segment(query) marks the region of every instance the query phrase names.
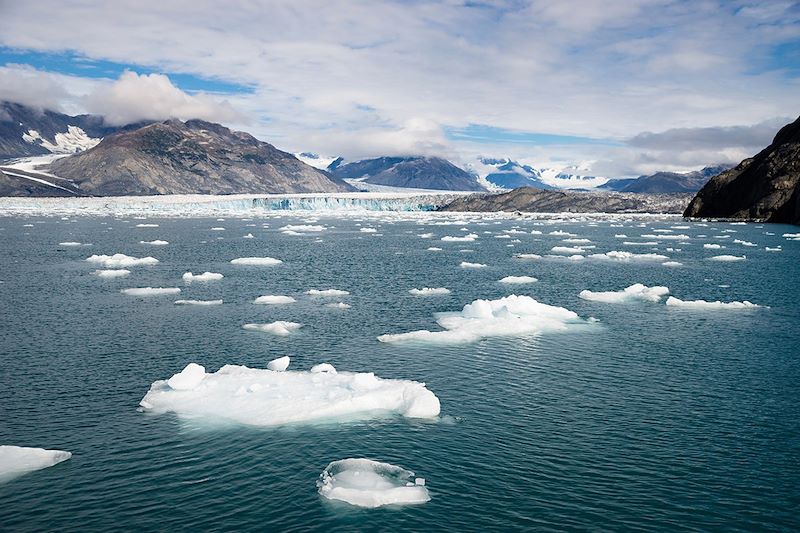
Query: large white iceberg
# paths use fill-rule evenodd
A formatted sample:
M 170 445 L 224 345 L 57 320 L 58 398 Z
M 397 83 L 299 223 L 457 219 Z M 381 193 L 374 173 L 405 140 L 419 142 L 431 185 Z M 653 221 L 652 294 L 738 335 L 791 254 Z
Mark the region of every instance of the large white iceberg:
M 317 483 L 319 494 L 327 499 L 340 501 L 363 508 L 375 508 L 387 505 L 397 505 L 420 504 L 429 501 L 430 497 L 423 478 L 416 478 L 413 472 L 394 465 L 362 458 L 350 458 L 330 463 L 322 473 Z
M 528 296 L 511 295 L 497 300 L 476 300 L 464 306 L 460 312 L 442 313 L 436 314 L 438 324 L 444 331 L 421 330 L 397 334 L 386 334 L 378 337 L 379 342 L 392 343 L 413 342 L 417 341 L 448 344 L 473 342 L 485 337 L 502 336 L 519 336 L 566 329 L 567 324 L 581 321 L 577 314 L 565 308 L 543 304 Z
M 383 418 L 388 415 L 399 415 L 412 418 L 433 418 L 439 416 L 440 401 L 423 383 L 407 380 L 378 378 L 372 373 L 339 372 L 277 371 L 226 364 L 216 372 L 199 374 L 195 367 L 191 372 L 191 388 L 185 388 L 187 380 L 179 379 L 180 390 L 171 387 L 168 380 L 155 381 L 139 404 L 143 410 L 159 414 L 171 412 L 183 417 L 220 421 L 225 420 L 253 426 L 270 426 L 297 423 L 308 423 L 344 420 Z
M 661 286 L 648 287 L 640 283 L 636 283 L 620 291 L 603 291 L 597 292 L 588 290 L 584 290 L 579 293 L 579 297 L 586 300 L 608 303 L 616 303 L 634 300 L 640 300 L 654 302 L 658 302 L 661 298 L 669 293 L 669 288 Z
M 68 451 L 54 450 L 47 450 L 39 448 L 23 447 L 7 445 L 2 445 L 0 448 L 0 483 L 9 481 L 26 473 L 46 468 L 57 464 L 70 458 L 72 454 Z
M 529 276 L 507 276 L 498 280 L 499 283 L 510 284 L 527 284 L 537 282 L 538 280 L 537 278 Z
M 101 264 L 107 268 L 116 268 L 145 265 L 153 265 L 159 262 L 156 258 L 150 257 L 139 258 L 119 253 L 112 255 L 93 255 L 87 258 L 86 261 Z
M 707 258 L 712 261 L 727 262 L 733 262 L 747 260 L 745 255 L 740 256 L 730 255 L 718 255 Z

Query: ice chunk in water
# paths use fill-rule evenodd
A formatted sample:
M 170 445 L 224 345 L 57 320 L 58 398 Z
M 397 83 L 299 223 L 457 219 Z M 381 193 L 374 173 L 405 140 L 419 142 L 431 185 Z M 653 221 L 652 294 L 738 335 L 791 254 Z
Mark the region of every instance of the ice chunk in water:
M 260 331 L 280 336 L 287 336 L 291 334 L 291 332 L 300 328 L 303 324 L 287 321 L 275 321 L 275 322 L 263 324 L 250 323 L 243 326 L 244 329 L 249 330 Z
M 133 288 L 123 289 L 119 292 L 123 294 L 133 296 L 153 296 L 171 294 L 176 294 L 181 292 L 181 288 L 165 288 L 144 287 L 140 288 Z
M 191 272 L 187 272 L 183 274 L 182 279 L 187 282 L 191 282 L 196 281 L 202 282 L 213 281 L 223 279 L 223 274 L 210 272 L 207 271 L 201 274 L 196 275 Z
M 131 271 L 126 269 L 108 269 L 104 270 L 96 270 L 91 273 L 101 278 L 114 278 L 125 277 L 130 275 Z
M 254 304 L 271 305 L 275 305 L 288 304 L 296 302 L 295 298 L 289 296 L 281 295 L 265 295 L 256 298 L 253 302 Z
M 579 293 L 579 297 L 586 300 L 608 303 L 616 303 L 634 300 L 640 300 L 654 302 L 658 302 L 661 298 L 669 293 L 669 288 L 661 286 L 648 287 L 640 283 L 636 283 L 620 291 L 610 291 L 596 292 L 588 290 L 584 290 Z
M 114 268 L 145 265 L 153 265 L 159 262 L 156 258 L 150 257 L 139 258 L 119 253 L 112 255 L 93 255 L 87 258 L 86 261 L 101 264 L 108 268 Z
M 332 462 L 325 468 L 317 482 L 318 491 L 320 495 L 330 500 L 342 501 L 355 506 L 366 508 L 375 508 L 388 505 L 404 505 L 425 503 L 430 500 L 430 496 L 422 478 L 415 478 L 414 473 L 394 465 L 362 458 L 352 458 Z
M 281 264 L 282 262 L 281 260 L 269 257 L 244 257 L 242 258 L 238 258 L 231 260 L 232 264 L 240 265 L 257 266 L 271 266 Z
M 537 278 L 529 276 L 507 276 L 497 281 L 506 284 L 527 284 L 537 282 Z
M 440 411 L 439 399 L 422 383 L 407 380 L 378 378 L 373 373 L 288 371 L 280 372 L 234 365 L 225 365 L 216 372 L 200 374 L 197 370 L 190 371 L 195 379 L 187 384 L 193 388 L 177 390 L 164 380 L 154 382 L 140 404 L 144 410 L 159 413 L 173 412 L 181 416 L 214 420 L 228 420 L 248 425 L 269 426 L 293 423 L 382 418 L 392 414 L 415 418 L 436 418 Z
M 23 447 L 7 445 L 2 445 L 0 448 L 0 483 L 6 482 L 24 474 L 49 467 L 57 464 L 70 458 L 72 454 L 68 451 L 54 450 L 47 450 L 39 448 Z
M 279 358 L 269 361 L 267 365 L 267 369 L 272 371 L 281 372 L 286 371 L 290 363 L 290 356 L 284 356 Z
M 425 288 L 418 289 L 414 288 L 409 290 L 409 293 L 415 296 L 426 296 L 439 295 L 450 294 L 451 291 L 449 289 L 440 287 L 441 288 L 433 288 L 423 287 Z
M 670 296 L 666 302 L 667 306 L 687 309 L 706 310 L 746 310 L 759 308 L 763 306 L 746 301 L 737 301 L 729 302 L 713 301 L 713 302 L 702 300 L 686 301 Z
M 195 389 L 202 381 L 206 375 L 204 367 L 195 363 L 190 363 L 179 373 L 175 374 L 167 380 L 167 384 L 171 389 L 181 391 Z

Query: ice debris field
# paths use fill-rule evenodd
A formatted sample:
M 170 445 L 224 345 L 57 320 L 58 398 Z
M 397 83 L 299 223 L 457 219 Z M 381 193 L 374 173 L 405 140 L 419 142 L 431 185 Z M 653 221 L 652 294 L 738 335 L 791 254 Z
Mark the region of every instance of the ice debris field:
M 412 225 L 406 232 L 418 240 L 421 251 L 429 252 L 464 277 L 474 277 L 489 271 L 491 280 L 476 282 L 488 294 L 506 291 L 502 296 L 467 300 L 455 289 L 434 285 L 442 280 L 417 280 L 430 286 L 406 284 L 399 289 L 408 300 L 441 306 L 432 311 L 435 327 L 405 331 L 393 328 L 391 305 L 386 310 L 386 333 L 377 336 L 376 351 L 383 345 L 464 345 L 498 337 L 533 337 L 592 327 L 599 320 L 549 302 L 552 298 L 536 295 L 538 285 L 552 286 L 554 281 L 537 273 L 539 263 L 553 261 L 565 268 L 585 263 L 646 269 L 650 281 L 659 277 L 651 268 L 701 268 L 704 263 L 742 263 L 761 251 L 761 245 L 748 240 L 729 238 L 734 229 L 712 230 L 710 223 L 675 226 L 680 219 L 667 219 L 674 227 L 663 227 L 665 219 L 637 216 L 534 216 L 518 221 L 512 229 L 492 226 L 509 223 L 508 215 L 488 214 L 423 215 L 408 213 L 363 214 L 353 233 L 360 239 L 388 239 L 401 224 Z M 266 361 L 263 369 L 228 363 L 211 373 L 194 361 L 170 377 L 154 381 L 138 405 L 143 412 L 158 415 L 170 413 L 186 421 L 265 427 L 301 424 L 312 425 L 395 418 L 436 420 L 442 409 L 439 398 L 424 382 L 394 377 L 377 377 L 374 372 L 341 370 L 326 361 L 296 370 L 289 355 Z M 250 245 L 238 248 L 248 255 L 225 258 L 224 271 L 215 272 L 183 266 L 183 273 L 163 280 L 163 286 L 117 286 L 115 290 L 132 301 L 177 295 L 204 287 L 221 297 L 168 299 L 181 307 L 223 307 L 228 302 L 225 287 L 239 276 L 260 276 L 288 265 L 268 246 L 252 244 L 274 232 L 303 242 L 323 242 L 331 233 L 340 232 L 335 219 L 324 223 L 309 215 L 291 220 L 261 213 L 265 217 L 235 236 Z M 363 508 L 425 503 L 431 499 L 424 479 L 399 466 L 367 459 L 344 459 L 331 462 L 318 478 L 317 489 L 323 499 Z M 703 300 L 692 294 L 677 298 L 666 286 L 635 283 L 628 285 L 593 279 L 590 288 L 572 293 L 561 301 L 597 304 L 662 305 L 662 311 L 718 312 L 768 309 L 768 305 L 734 300 Z M 97 283 L 134 283 L 138 269 L 160 265 L 162 255 L 176 244 L 170 239 L 133 240 L 123 253 L 80 255 L 96 269 L 89 272 Z M 335 277 L 303 291 L 289 291 L 266 278 L 263 289 L 276 294 L 252 294 L 248 302 L 258 311 L 282 311 L 316 300 L 318 306 L 345 312 L 356 304 L 359 287 L 337 288 Z M 71 458 L 70 452 L 0 445 L 0 482 Z M 238 323 L 254 337 L 277 340 L 304 334 L 306 325 L 290 319 Z M 468 259 L 488 240 L 495 240 L 518 267 L 498 267 L 494 261 L 453 260 L 454 254 Z M 625 228 L 614 236 L 614 248 L 633 247 L 634 251 L 604 248 L 593 238 L 578 234 L 577 222 L 586 230 L 600 225 Z M 135 223 L 141 234 L 163 229 L 161 223 Z M 92 245 L 66 239 L 56 245 L 71 249 Z M 224 234 L 226 227 L 206 225 L 202 231 Z M 764 252 L 783 251 L 772 239 Z M 783 241 L 799 240 L 800 234 L 782 234 Z M 172 215 L 191 216 L 199 206 L 190 203 L 187 213 Z M 723 248 L 736 253 L 715 256 Z M 230 206 L 209 212 L 222 214 Z M 695 255 L 687 255 L 683 250 L 693 248 Z M 569 223 L 569 232 L 557 227 Z M 434 239 L 439 246 L 425 246 Z

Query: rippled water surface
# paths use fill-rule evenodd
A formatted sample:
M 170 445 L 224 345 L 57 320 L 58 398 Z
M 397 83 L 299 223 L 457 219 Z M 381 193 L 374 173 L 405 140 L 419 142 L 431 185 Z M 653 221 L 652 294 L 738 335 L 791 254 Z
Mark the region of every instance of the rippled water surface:
M 800 526 L 800 304 L 800 242 L 781 237 L 797 227 L 686 223 L 678 219 L 596 221 L 469 220 L 438 226 L 446 218 L 391 219 L 319 218 L 328 229 L 317 236 L 291 236 L 277 231 L 284 224 L 304 223 L 300 216 L 229 220 L 0 217 L 0 443 L 69 450 L 73 459 L 0 485 L 0 529 L 13 531 L 206 530 L 381 531 L 636 530 L 797 530 Z M 258 367 L 281 355 L 291 355 L 293 370 L 328 361 L 341 370 L 371 371 L 382 377 L 421 380 L 441 399 L 442 415 L 436 422 L 401 419 L 257 428 L 145 414 L 136 408 L 153 381 L 167 378 L 193 360 L 214 371 L 226 362 Z M 458 310 L 476 298 L 496 299 L 516 292 L 599 319 L 597 323 L 537 337 L 490 338 L 466 345 L 392 345 L 377 342 L 377 335 L 436 328 L 434 312 Z M 363 510 L 321 501 L 314 483 L 329 461 L 362 456 L 407 467 L 426 479 L 432 500 L 420 506 Z M 581 289 L 618 290 L 636 282 L 667 286 L 677 298 L 753 302 L 767 307 L 749 311 L 690 311 L 653 303 L 602 304 L 578 299 Z M 655 263 L 514 259 L 514 253 L 546 254 L 564 239 L 554 229 L 592 240 L 590 254 L 618 250 L 665 255 L 684 266 L 672 269 Z M 159 258 L 157 266 L 133 267 L 129 278 L 98 280 L 86 256 L 118 253 Z M 224 299 L 221 307 L 176 306 L 172 295 L 138 299 L 119 293 L 122 287 L 182 287 L 181 299 Z M 305 326 L 287 338 L 242 329 L 243 323 L 293 320 Z M 303 291 L 333 287 L 348 290 L 350 309 L 332 309 Z M 285 262 L 277 267 L 241 267 L 228 262 L 242 256 L 273 256 Z M 262 294 L 287 294 L 299 300 L 288 306 L 255 306 L 251 300 Z M 220 282 L 183 284 L 182 273 L 223 272 Z M 677 225 L 689 241 L 639 237 Z M 413 287 L 448 287 L 450 295 L 420 298 L 407 293 Z M 496 283 L 505 275 L 535 275 L 537 284 L 513 286 Z M 480 236 L 473 242 L 440 242 L 442 235 L 465 235 L 464 227 Z M 748 256 L 742 262 L 711 262 L 707 258 L 721 253 Z M 487 269 L 459 269 L 460 261 L 486 263 Z M 626 246 L 623 241 L 658 241 L 658 245 Z M 168 240 L 167 247 L 139 244 L 154 239 Z M 80 247 L 58 246 L 65 240 L 92 244 Z M 702 248 L 711 241 L 727 247 L 718 251 Z M 378 234 L 361 233 L 359 225 L 378 228 Z M 734 238 L 755 243 L 755 248 L 733 243 Z M 158 228 L 136 228 L 142 222 L 158 224 Z

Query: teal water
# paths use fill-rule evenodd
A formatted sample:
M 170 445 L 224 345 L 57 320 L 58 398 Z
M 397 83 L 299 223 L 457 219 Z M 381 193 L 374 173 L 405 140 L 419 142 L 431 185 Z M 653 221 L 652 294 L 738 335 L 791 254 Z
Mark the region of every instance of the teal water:
M 440 226 L 441 218 L 389 221 L 323 217 L 317 222 L 330 228 L 319 236 L 284 236 L 277 228 L 303 220 L 291 214 L 262 220 L 151 219 L 159 228 L 134 228 L 142 219 L 0 217 L 0 443 L 72 451 L 73 459 L 0 485 L 0 529 L 10 531 L 206 530 L 261 531 L 570 531 L 787 531 L 800 529 L 800 320 L 799 241 L 787 241 L 780 234 L 798 230 L 789 226 L 712 224 L 703 226 L 674 219 L 645 222 L 556 222 L 542 226 L 530 220 L 478 221 Z M 258 367 L 281 355 L 291 355 L 293 370 L 328 361 L 341 370 L 371 371 L 382 377 L 421 380 L 442 400 L 442 418 L 435 422 L 400 419 L 269 428 L 187 422 L 171 415 L 152 416 L 136 410 L 152 381 L 167 378 L 193 360 L 214 371 L 226 362 Z M 478 298 L 498 298 L 514 292 L 600 319 L 595 325 L 535 337 L 492 338 L 461 346 L 389 345 L 377 342 L 377 335 L 436 328 L 433 312 L 453 311 Z M 328 462 L 348 457 L 366 457 L 403 466 L 426 478 L 432 500 L 420 506 L 363 510 L 322 501 L 314 483 Z M 768 307 L 750 311 L 687 312 L 652 303 L 604 304 L 579 300 L 580 289 L 617 290 L 636 282 L 667 286 L 681 299 L 748 300 Z M 648 263 L 520 261 L 514 253 L 547 253 L 565 237 L 546 234 L 558 228 L 592 240 L 596 251 L 659 252 L 685 265 L 678 269 Z M 159 265 L 132 268 L 131 277 L 102 281 L 89 273 L 97 267 L 84 261 L 91 253 L 158 257 Z M 141 299 L 120 295 L 120 288 L 147 286 L 182 287 L 180 298 L 225 299 L 222 307 L 175 306 L 171 295 Z M 622 241 L 675 225 L 688 225 L 689 245 L 661 239 L 659 246 L 623 246 Z M 241 329 L 242 323 L 292 320 L 306 324 L 295 335 L 281 338 Z M 310 288 L 349 289 L 351 310 L 330 309 L 302 293 Z M 239 267 L 228 262 L 242 256 L 273 256 L 285 262 L 273 268 Z M 186 271 L 224 273 L 222 282 L 186 286 L 179 277 Z M 250 302 L 261 294 L 288 294 L 299 300 L 290 306 L 256 306 Z M 406 291 L 426 286 L 450 288 L 448 296 L 415 298 Z M 463 234 L 462 226 L 480 235 L 474 243 L 442 243 L 439 236 Z M 538 283 L 509 287 L 495 282 L 507 275 L 533 275 Z M 719 253 L 747 255 L 747 261 L 719 264 L 705 259 Z M 545 232 L 498 240 L 494 235 L 514 227 Z M 485 270 L 459 269 L 460 261 L 486 263 Z M 379 227 L 380 236 L 361 233 L 357 224 Z M 702 242 L 724 243 L 725 250 L 703 250 Z M 163 247 L 138 244 L 154 238 L 171 242 Z M 61 241 L 93 243 L 86 247 L 62 247 Z M 759 247 L 735 245 L 733 239 L 752 241 Z M 782 253 L 764 252 L 764 246 L 782 246 Z

